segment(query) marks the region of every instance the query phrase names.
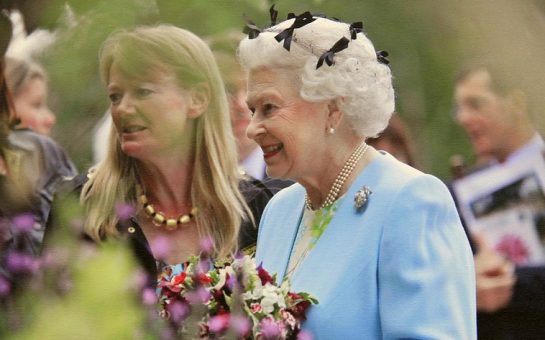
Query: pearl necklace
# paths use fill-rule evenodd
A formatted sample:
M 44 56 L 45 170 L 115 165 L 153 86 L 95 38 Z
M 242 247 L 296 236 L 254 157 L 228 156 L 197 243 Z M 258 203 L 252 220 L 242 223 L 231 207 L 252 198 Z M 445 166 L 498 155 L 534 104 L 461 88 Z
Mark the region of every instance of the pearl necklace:
M 339 193 L 347 178 L 350 176 L 357 164 L 368 149 L 368 145 L 363 141 L 354 151 L 344 165 L 335 180 L 332 186 L 327 195 L 325 200 L 320 207 L 320 209 L 331 206 L 337 198 Z M 312 204 L 309 198 L 307 193 L 305 199 L 306 209 L 313 210 Z
M 138 200 L 142 207 L 146 215 L 150 218 L 152 222 L 155 226 L 160 227 L 165 226 L 167 230 L 171 231 L 176 229 L 181 226 L 188 223 L 197 215 L 199 211 L 197 207 L 193 207 L 189 214 L 182 214 L 177 218 L 168 218 L 161 212 L 156 211 L 153 205 L 149 202 L 147 197 L 140 186 L 138 184 L 137 188 L 138 196 Z

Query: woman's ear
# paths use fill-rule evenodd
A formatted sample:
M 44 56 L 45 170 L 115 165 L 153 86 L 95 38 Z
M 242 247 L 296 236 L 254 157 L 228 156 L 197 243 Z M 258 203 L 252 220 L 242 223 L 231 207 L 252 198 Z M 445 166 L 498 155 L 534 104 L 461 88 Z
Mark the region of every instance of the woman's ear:
M 188 118 L 197 118 L 201 115 L 207 110 L 210 103 L 210 89 L 208 83 L 198 83 L 190 89 L 190 93 L 188 109 Z
M 343 114 L 339 109 L 335 100 L 331 100 L 328 104 L 328 109 L 327 126 L 328 132 L 331 128 L 332 129 L 336 130 L 340 123 L 343 116 Z

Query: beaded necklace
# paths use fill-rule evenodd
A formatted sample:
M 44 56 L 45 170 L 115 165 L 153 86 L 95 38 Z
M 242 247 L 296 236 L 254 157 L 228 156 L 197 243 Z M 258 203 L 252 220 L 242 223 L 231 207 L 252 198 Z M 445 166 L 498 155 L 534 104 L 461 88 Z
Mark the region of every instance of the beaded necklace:
M 152 222 L 155 226 L 160 227 L 164 226 L 167 230 L 171 231 L 176 229 L 181 226 L 190 222 L 197 215 L 199 211 L 197 207 L 192 207 L 190 213 L 184 214 L 179 215 L 177 218 L 167 217 L 161 212 L 156 211 L 153 205 L 149 203 L 148 199 L 146 195 L 143 191 L 140 185 L 137 185 L 137 191 L 138 201 L 141 205 L 145 214 L 150 218 Z
M 326 198 L 320 207 L 320 209 L 331 206 L 337 198 L 340 191 L 346 180 L 351 174 L 360 160 L 368 149 L 369 146 L 363 140 L 362 143 L 355 149 L 342 168 L 335 180 L 326 197 Z M 307 193 L 305 196 L 305 202 L 306 208 L 310 210 L 314 210 Z

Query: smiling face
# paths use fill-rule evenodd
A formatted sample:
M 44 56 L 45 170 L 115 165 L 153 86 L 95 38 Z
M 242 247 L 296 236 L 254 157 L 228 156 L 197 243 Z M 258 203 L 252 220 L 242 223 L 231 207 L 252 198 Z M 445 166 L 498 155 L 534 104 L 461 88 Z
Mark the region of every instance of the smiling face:
M 40 77 L 34 77 L 28 81 L 26 85 L 18 92 L 14 98 L 14 105 L 17 115 L 21 120 L 21 126 L 30 128 L 36 132 L 48 135 L 56 122 L 56 118 L 53 112 L 52 113 L 47 104 L 47 86 L 45 80 Z
M 286 179 L 292 179 L 297 181 L 307 176 L 311 176 L 314 171 L 319 172 L 317 159 L 324 154 L 326 123 L 328 111 L 328 103 L 311 103 L 303 100 L 299 94 L 299 81 L 295 71 L 283 69 L 259 68 L 250 72 L 248 83 L 248 105 L 254 113 L 247 131 L 248 137 L 256 141 L 263 150 L 268 176 Z
M 130 156 L 143 161 L 161 154 L 166 155 L 178 152 L 190 141 L 189 133 L 185 133 L 187 127 L 191 98 L 189 91 L 185 90 L 178 85 L 174 77 L 168 76 L 164 73 L 156 74 L 145 79 L 135 79 L 127 78 L 120 70 L 114 61 L 111 67 L 107 89 L 111 104 L 112 119 L 119 135 L 122 151 Z
M 468 74 L 466 77 L 458 82 L 455 89 L 456 113 L 456 118 L 458 122 L 464 129 L 468 135 L 473 146 L 475 152 L 478 156 L 485 157 L 491 156 L 497 159 L 502 159 L 511 152 L 508 146 L 509 135 L 513 128 L 513 113 L 509 111 L 512 106 L 508 105 L 507 99 L 493 92 L 491 85 L 491 79 L 489 73 L 484 70 L 478 70 Z

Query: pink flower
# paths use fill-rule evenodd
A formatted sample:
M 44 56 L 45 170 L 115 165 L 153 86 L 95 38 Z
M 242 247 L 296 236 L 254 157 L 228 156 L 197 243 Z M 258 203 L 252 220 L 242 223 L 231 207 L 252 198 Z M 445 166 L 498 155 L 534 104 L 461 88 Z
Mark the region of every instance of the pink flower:
M 208 236 L 201 239 L 200 244 L 201 251 L 206 254 L 210 254 L 212 251 L 214 247 L 214 242 L 213 238 Z
M 289 329 L 295 329 L 297 323 L 296 320 L 293 315 L 284 309 L 283 308 L 280 312 L 280 314 L 285 323 L 291 328 Z
M 164 236 L 163 236 L 155 238 L 151 243 L 150 241 L 150 246 L 152 250 L 153 253 L 157 259 L 164 259 L 169 254 L 170 250 L 170 246 L 169 239 Z
M 35 216 L 27 213 L 28 214 L 23 214 L 15 216 L 12 221 L 15 229 L 16 230 L 22 233 L 26 233 L 31 232 L 34 228 L 35 222 L 36 224 Z
M 210 332 L 216 333 L 220 333 L 224 331 L 228 328 L 229 324 L 229 314 L 221 314 L 223 315 L 219 315 L 211 317 L 210 318 L 208 322 L 208 325 Z
M 127 220 L 133 216 L 134 216 L 135 212 L 135 208 L 132 204 L 124 203 L 117 203 L 115 206 L 115 210 L 117 215 L 121 221 L 123 221 Z
M 282 333 L 282 329 L 281 325 L 276 322 L 272 317 L 266 317 L 261 321 L 259 326 L 261 331 L 262 338 L 268 340 L 277 339 L 281 338 Z
M 166 309 L 169 315 L 171 320 L 177 323 L 181 322 L 182 321 L 186 318 L 190 311 L 190 310 L 189 306 L 185 303 L 178 301 L 174 301 L 172 302 L 166 306 Z
M 187 293 L 187 299 L 191 304 L 203 303 L 203 304 L 209 301 L 211 297 L 211 294 L 203 287 L 201 286 L 194 290 Z
M 241 315 L 236 315 L 231 317 L 231 326 L 235 331 L 236 334 L 241 338 L 243 338 L 247 336 L 250 330 L 251 326 L 250 321 L 245 317 Z
M 39 267 L 39 261 L 31 256 L 22 252 L 12 251 L 7 254 L 6 262 L 7 267 L 11 272 L 16 273 L 33 273 L 37 271 Z
M 297 338 L 297 340 L 311 340 L 313 339 L 312 335 L 309 332 L 302 330 L 298 333 Z
M 507 234 L 502 238 L 496 246 L 496 250 L 501 254 L 505 255 L 509 260 L 516 264 L 520 264 L 526 262 L 529 256 L 529 251 L 527 247 L 522 239 L 515 235 Z
M 4 297 L 10 294 L 11 288 L 10 282 L 6 279 L 4 277 L 0 276 L 0 297 Z
M 262 312 L 263 309 L 261 304 L 257 303 L 252 303 L 250 306 L 252 313 L 257 313 Z
M 145 288 L 142 293 L 142 302 L 146 305 L 153 305 L 157 303 L 157 296 L 154 290 L 150 288 Z

